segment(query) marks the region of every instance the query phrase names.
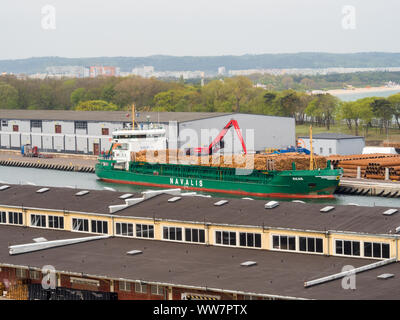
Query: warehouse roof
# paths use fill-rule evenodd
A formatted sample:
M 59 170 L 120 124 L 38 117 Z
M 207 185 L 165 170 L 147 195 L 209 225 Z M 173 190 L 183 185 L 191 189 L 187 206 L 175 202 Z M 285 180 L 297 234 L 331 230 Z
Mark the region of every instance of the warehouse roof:
M 227 203 L 220 206 L 213 205 L 222 198 L 212 198 L 193 196 L 185 196 L 175 202 L 168 202 L 172 195 L 162 194 L 114 213 L 118 216 L 125 216 L 154 218 L 203 223 L 208 222 L 218 224 L 286 228 L 305 230 L 324 231 L 328 230 L 376 234 L 395 234 L 396 228 L 400 226 L 400 211 L 389 216 L 382 214 L 389 208 L 381 207 L 370 207 L 346 205 L 335 205 L 332 211 L 323 213 L 319 210 L 327 205 L 323 204 L 299 203 L 281 201 L 278 207 L 271 209 L 265 209 L 264 205 L 268 200 L 247 200 L 235 198 L 227 199 Z M 125 193 L 99 190 L 91 190 L 88 194 L 81 196 L 74 195 L 81 189 L 60 188 L 52 187 L 45 193 L 36 193 L 42 187 L 26 185 L 11 185 L 9 189 L 0 191 L 0 205 L 16 206 L 84 212 L 104 214 L 109 214 L 109 205 L 125 204 L 125 200 L 118 198 Z M 131 197 L 140 197 L 143 195 L 135 194 Z
M 211 246 L 207 246 L 137 239 L 117 238 L 104 239 L 11 256 L 8 252 L 8 245 L 28 243 L 34 238 L 44 236 L 49 240 L 68 237 L 72 238 L 75 234 L 70 232 L 8 226 L 0 226 L 0 263 L 18 266 L 25 266 L 41 268 L 45 265 L 52 265 L 59 271 L 83 273 L 87 276 L 103 276 L 116 279 L 139 280 L 152 283 L 156 282 L 165 284 L 180 285 L 238 291 L 242 291 L 247 293 L 318 299 L 399 299 L 398 292 L 400 285 L 400 277 L 397 276 L 400 270 L 400 264 L 396 263 L 357 274 L 356 283 L 356 290 L 344 290 L 339 279 L 304 289 L 304 281 L 312 280 L 341 272 L 344 266 L 360 267 L 375 262 L 371 260 L 290 253 Z M 386 280 L 381 280 L 376 277 L 384 273 L 393 273 L 396 277 Z M 256 261 L 257 265 L 250 267 L 241 267 L 241 263 L 249 260 Z M 143 254 L 131 256 L 125 253 L 133 249 L 142 250 Z
M 41 193 L 35 192 L 43 188 L 42 186 L 22 185 L 14 185 L 8 184 L 10 188 L 0 191 L 0 204 L 12 206 L 17 206 L 35 208 L 61 210 L 93 213 L 108 214 L 109 212 L 108 206 L 111 205 L 125 204 L 125 200 L 118 198 L 127 193 L 104 190 L 90 190 L 70 188 L 63 188 L 49 187 L 48 191 Z M 90 191 L 82 196 L 75 195 L 81 191 Z M 132 192 L 132 197 L 139 197 L 142 195 Z
M 364 137 L 362 136 L 358 136 L 350 135 L 339 133 L 330 133 L 326 132 L 326 133 L 313 134 L 313 139 L 322 139 L 333 140 L 352 139 L 364 139 Z M 298 138 L 308 139 L 311 137 L 309 136 L 299 136 Z
M 264 206 L 267 200 L 248 200 L 233 198 L 224 198 L 229 201 L 221 206 L 213 205 L 222 198 L 184 197 L 178 201 L 171 203 L 167 201 L 172 197 L 168 195 L 160 195 L 118 212 L 115 214 L 130 216 L 167 219 L 184 221 L 207 222 L 219 224 L 239 225 L 258 226 L 320 231 L 330 230 L 377 234 L 388 234 L 395 233 L 395 229 L 400 225 L 400 212 L 390 216 L 382 215 L 389 208 L 379 207 L 370 207 L 346 205 L 334 205 L 335 209 L 325 214 L 319 211 L 327 205 L 322 204 L 300 203 L 281 201 L 278 207 L 271 209 L 265 209 Z
M 131 111 L 83 111 L 61 110 L 18 110 L 0 109 L 0 119 L 50 120 L 89 121 L 120 122 L 131 122 Z M 202 119 L 224 115 L 228 115 L 232 113 L 204 112 L 143 112 L 137 112 L 136 121 L 139 122 L 147 122 L 147 121 L 155 123 L 160 122 L 165 123 L 171 121 L 177 121 L 179 122 Z M 148 115 L 150 119 L 146 119 Z

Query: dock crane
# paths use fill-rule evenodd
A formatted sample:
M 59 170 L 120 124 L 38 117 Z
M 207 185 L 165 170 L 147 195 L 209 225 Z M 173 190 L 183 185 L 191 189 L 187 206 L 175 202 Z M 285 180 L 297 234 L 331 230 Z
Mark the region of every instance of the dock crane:
M 193 154 L 198 156 L 203 155 L 211 155 L 215 152 L 219 150 L 224 148 L 224 143 L 223 139 L 226 134 L 231 127 L 233 126 L 238 136 L 243 148 L 244 154 L 247 154 L 247 150 L 237 121 L 233 119 L 231 119 L 228 123 L 221 131 L 208 147 L 201 147 L 186 149 L 186 154 L 189 155 Z

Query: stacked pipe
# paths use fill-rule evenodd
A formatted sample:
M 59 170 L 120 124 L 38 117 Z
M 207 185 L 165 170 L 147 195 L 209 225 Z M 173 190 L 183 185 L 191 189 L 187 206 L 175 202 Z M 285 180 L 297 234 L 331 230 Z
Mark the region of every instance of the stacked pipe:
M 356 178 L 358 167 L 360 167 L 361 173 L 361 178 L 374 179 L 383 180 L 387 178 L 391 180 L 400 181 L 400 155 L 386 154 L 370 154 L 368 155 L 338 156 L 327 157 L 332 161 L 335 168 L 341 167 L 344 171 L 343 176 L 345 177 Z M 388 177 L 386 174 L 386 170 L 388 170 Z
M 400 148 L 400 142 L 396 142 L 384 141 L 383 144 L 384 147 L 389 147 Z

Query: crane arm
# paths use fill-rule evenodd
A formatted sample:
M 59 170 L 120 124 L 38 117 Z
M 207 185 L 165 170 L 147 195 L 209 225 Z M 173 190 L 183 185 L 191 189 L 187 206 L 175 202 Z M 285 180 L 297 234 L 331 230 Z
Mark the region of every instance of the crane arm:
M 219 134 L 208 147 L 209 154 L 211 154 L 214 147 L 216 145 L 223 139 L 229 129 L 233 126 L 234 126 L 236 132 L 241 143 L 245 154 L 247 154 L 247 150 L 237 121 L 233 119 L 231 120 L 230 120 L 228 124 L 223 128 Z

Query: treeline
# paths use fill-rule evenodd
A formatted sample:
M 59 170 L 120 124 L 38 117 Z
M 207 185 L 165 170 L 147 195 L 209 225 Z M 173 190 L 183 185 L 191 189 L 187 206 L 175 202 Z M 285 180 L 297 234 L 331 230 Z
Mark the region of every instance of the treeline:
M 281 90 L 290 89 L 306 91 L 309 90 L 319 90 L 340 89 L 348 85 L 355 87 L 378 86 L 382 86 L 389 81 L 397 83 L 400 83 L 400 72 L 357 72 L 353 73 L 339 73 L 323 75 L 306 76 L 304 75 L 282 75 L 278 76 L 270 75 L 254 74 L 248 77 L 255 82 L 266 85 L 269 90 Z
M 52 110 L 56 109 L 83 110 L 128 110 L 133 102 L 138 110 L 149 111 L 212 112 L 238 112 L 290 117 L 294 117 L 297 123 L 312 122 L 319 126 L 324 126 L 329 130 L 335 120 L 344 121 L 356 135 L 361 126 L 367 129 L 376 124 L 383 129 L 388 129 L 394 118 L 400 130 L 400 93 L 386 98 L 366 98 L 350 102 L 344 102 L 329 94 L 322 94 L 312 95 L 291 89 L 280 91 L 268 90 L 254 86 L 253 82 L 247 77 L 235 77 L 217 80 L 213 80 L 202 86 L 194 84 L 186 84 L 182 81 L 172 82 L 136 77 L 117 78 L 111 77 L 88 79 L 50 79 L 40 80 L 34 79 L 20 80 L 12 76 L 2 76 L 0 80 L 0 109 L 31 109 Z
M 400 53 L 369 52 L 363 53 L 347 53 L 343 54 L 329 53 L 310 52 L 308 53 L 294 53 L 245 55 L 237 56 L 230 55 L 222 56 L 177 56 L 157 55 L 145 57 L 103 57 L 81 58 L 45 57 L 33 58 L 14 60 L 0 60 L 0 72 L 23 73 L 29 74 L 45 72 L 47 66 L 82 66 L 105 65 L 119 67 L 122 71 L 129 72 L 137 66 L 154 66 L 156 70 L 161 71 L 173 70 L 177 71 L 188 70 L 194 71 L 199 70 L 210 72 L 216 72 L 219 67 L 224 66 L 228 70 L 252 69 L 259 68 L 263 69 L 270 68 L 318 68 L 341 67 L 396 67 L 400 65 Z
M 159 93 L 178 88 L 183 88 L 183 85 L 177 82 L 167 82 L 154 79 L 145 79 L 138 77 L 132 77 L 124 78 L 114 77 L 74 79 L 18 79 L 13 76 L 2 76 L 0 79 L 0 109 L 30 109 L 53 110 L 61 109 L 65 110 L 74 109 L 81 103 L 93 100 L 101 100 L 116 106 L 116 109 L 122 110 L 127 106 L 134 102 L 140 108 L 147 106 L 151 107 L 155 96 Z

